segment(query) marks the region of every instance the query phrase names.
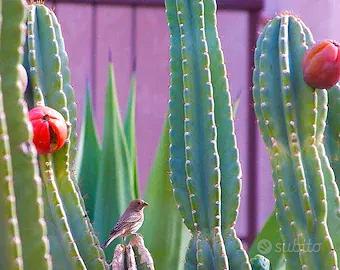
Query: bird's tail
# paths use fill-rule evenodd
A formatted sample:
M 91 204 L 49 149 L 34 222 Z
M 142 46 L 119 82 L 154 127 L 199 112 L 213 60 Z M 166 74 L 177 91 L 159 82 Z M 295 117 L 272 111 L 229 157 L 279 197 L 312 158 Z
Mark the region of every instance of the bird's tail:
M 118 234 L 111 234 L 107 240 L 101 245 L 101 248 L 104 249 L 110 245 L 112 241 L 113 241 L 120 235 Z

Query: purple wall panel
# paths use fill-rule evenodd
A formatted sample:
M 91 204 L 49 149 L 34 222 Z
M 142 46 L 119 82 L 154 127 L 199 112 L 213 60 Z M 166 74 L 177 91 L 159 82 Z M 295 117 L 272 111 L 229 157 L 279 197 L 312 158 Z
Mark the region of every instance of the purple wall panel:
M 56 9 L 57 15 L 61 24 L 66 48 L 69 56 L 72 82 L 75 89 L 77 101 L 78 119 L 82 119 L 83 106 L 85 95 L 86 78 L 91 78 L 91 74 L 93 69 L 91 65 L 91 42 L 92 38 L 91 29 L 92 22 L 91 15 L 91 5 L 61 4 L 59 4 Z M 80 124 L 76 129 L 80 130 Z
M 142 182 L 142 188 L 145 186 L 155 155 L 156 150 L 167 114 L 169 75 L 168 67 L 169 65 L 169 58 L 168 54 L 169 46 L 169 41 L 168 32 L 164 10 L 160 8 L 137 8 L 137 43 L 137 102 L 136 115 L 137 125 L 136 130 L 137 134 L 139 175 Z
M 114 67 L 118 97 L 122 114 L 124 117 L 128 98 L 130 77 L 131 73 L 131 9 L 127 7 L 99 6 L 97 7 L 96 24 L 96 35 L 95 40 L 96 61 L 95 70 L 96 74 L 95 81 L 95 101 L 96 119 L 98 124 L 99 132 L 101 135 L 103 126 L 105 97 L 108 69 L 108 63 L 109 51 L 111 50 Z

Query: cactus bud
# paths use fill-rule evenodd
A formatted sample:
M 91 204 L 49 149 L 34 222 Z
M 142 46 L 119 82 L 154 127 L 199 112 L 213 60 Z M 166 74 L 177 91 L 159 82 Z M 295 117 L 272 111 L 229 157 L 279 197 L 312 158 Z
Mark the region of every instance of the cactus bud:
M 32 124 L 33 128 L 33 141 L 39 154 L 43 154 L 52 153 L 60 149 L 64 144 L 67 138 L 67 126 L 65 121 L 63 117 L 60 113 L 55 110 L 51 108 L 42 106 L 38 106 L 29 111 L 29 118 Z
M 303 60 L 303 69 L 304 79 L 307 84 L 314 88 L 325 89 L 331 88 L 333 86 L 339 81 L 340 77 L 340 45 L 333 41 L 325 40 L 315 45 L 310 49 L 306 53 Z

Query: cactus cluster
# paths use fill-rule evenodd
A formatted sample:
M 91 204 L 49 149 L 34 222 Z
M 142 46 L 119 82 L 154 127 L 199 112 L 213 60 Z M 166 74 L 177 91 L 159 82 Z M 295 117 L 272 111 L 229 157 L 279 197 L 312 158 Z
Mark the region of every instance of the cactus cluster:
M 314 44 L 311 33 L 301 20 L 289 14 L 284 14 L 276 17 L 266 25 L 258 40 L 255 53 L 254 90 L 255 109 L 259 125 L 271 159 L 274 183 L 274 192 L 276 199 L 276 214 L 285 248 L 286 269 L 338 269 L 338 263 L 337 250 L 340 246 L 333 241 L 336 237 L 339 224 L 339 193 L 335 182 L 334 175 L 325 152 L 323 137 L 326 122 L 327 110 L 327 91 L 323 89 L 314 89 L 308 86 L 303 79 L 302 60 L 307 49 Z M 289 248 L 299 247 L 297 252 L 289 252 Z M 307 248 L 312 246 L 313 250 Z
M 20 0 L 0 0 L 0 230 L 2 235 L 0 243 L 0 270 L 100 269 L 182 269 L 180 253 L 182 241 L 182 223 L 176 214 L 180 215 L 190 234 L 183 269 L 269 270 L 271 266 L 279 270 L 278 259 L 271 257 L 273 263 L 259 254 L 250 260 L 234 228 L 240 203 L 241 173 L 228 81 L 217 28 L 215 0 L 165 0 L 170 36 L 170 63 L 171 77 L 169 111 L 160 146 L 145 197 L 150 204 L 150 215 L 146 209 L 143 232 L 146 243 L 155 256 L 155 264 L 140 235 L 133 235 L 128 243 L 118 244 L 105 252 L 113 261 L 108 265 L 95 233 L 103 240 L 131 199 L 139 197 L 136 161 L 135 128 L 135 87 L 133 83 L 124 124 L 121 119 L 115 87 L 112 64 L 109 69 L 103 142 L 99 143 L 92 113 L 90 95 L 88 95 L 79 151 L 76 159 L 76 109 L 67 56 L 59 23 L 54 13 L 39 1 L 26 5 Z M 305 83 L 302 65 L 304 54 L 314 43 L 311 33 L 301 20 L 291 14 L 282 14 L 269 21 L 259 36 L 255 53 L 255 67 L 253 75 L 253 93 L 257 118 L 271 161 L 273 174 L 277 224 L 273 218 L 268 224 L 274 228 L 279 227 L 284 254 L 284 269 L 339 269 L 340 251 L 340 219 L 339 174 L 340 132 L 339 128 L 340 84 L 327 91 L 310 87 Z M 38 155 L 32 141 L 32 127 L 28 119 L 28 108 L 47 106 L 59 112 L 67 124 L 67 139 L 57 152 Z M 21 63 L 25 66 L 28 76 L 28 85 L 26 90 L 26 81 Z M 179 211 L 173 207 L 173 196 Z M 167 183 L 169 177 L 173 191 Z

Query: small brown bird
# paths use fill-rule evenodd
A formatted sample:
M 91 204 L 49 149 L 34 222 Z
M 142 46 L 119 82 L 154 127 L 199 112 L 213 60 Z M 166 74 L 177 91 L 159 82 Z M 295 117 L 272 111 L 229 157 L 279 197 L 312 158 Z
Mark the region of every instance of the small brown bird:
M 131 234 L 135 234 L 142 225 L 144 220 L 144 213 L 143 211 L 146 206 L 148 206 L 148 203 L 140 199 L 136 199 L 131 201 L 128 207 L 123 214 L 119 219 L 113 229 L 110 233 L 109 237 L 106 241 L 102 246 L 102 248 L 106 248 L 112 241 L 119 237 L 125 237 Z

